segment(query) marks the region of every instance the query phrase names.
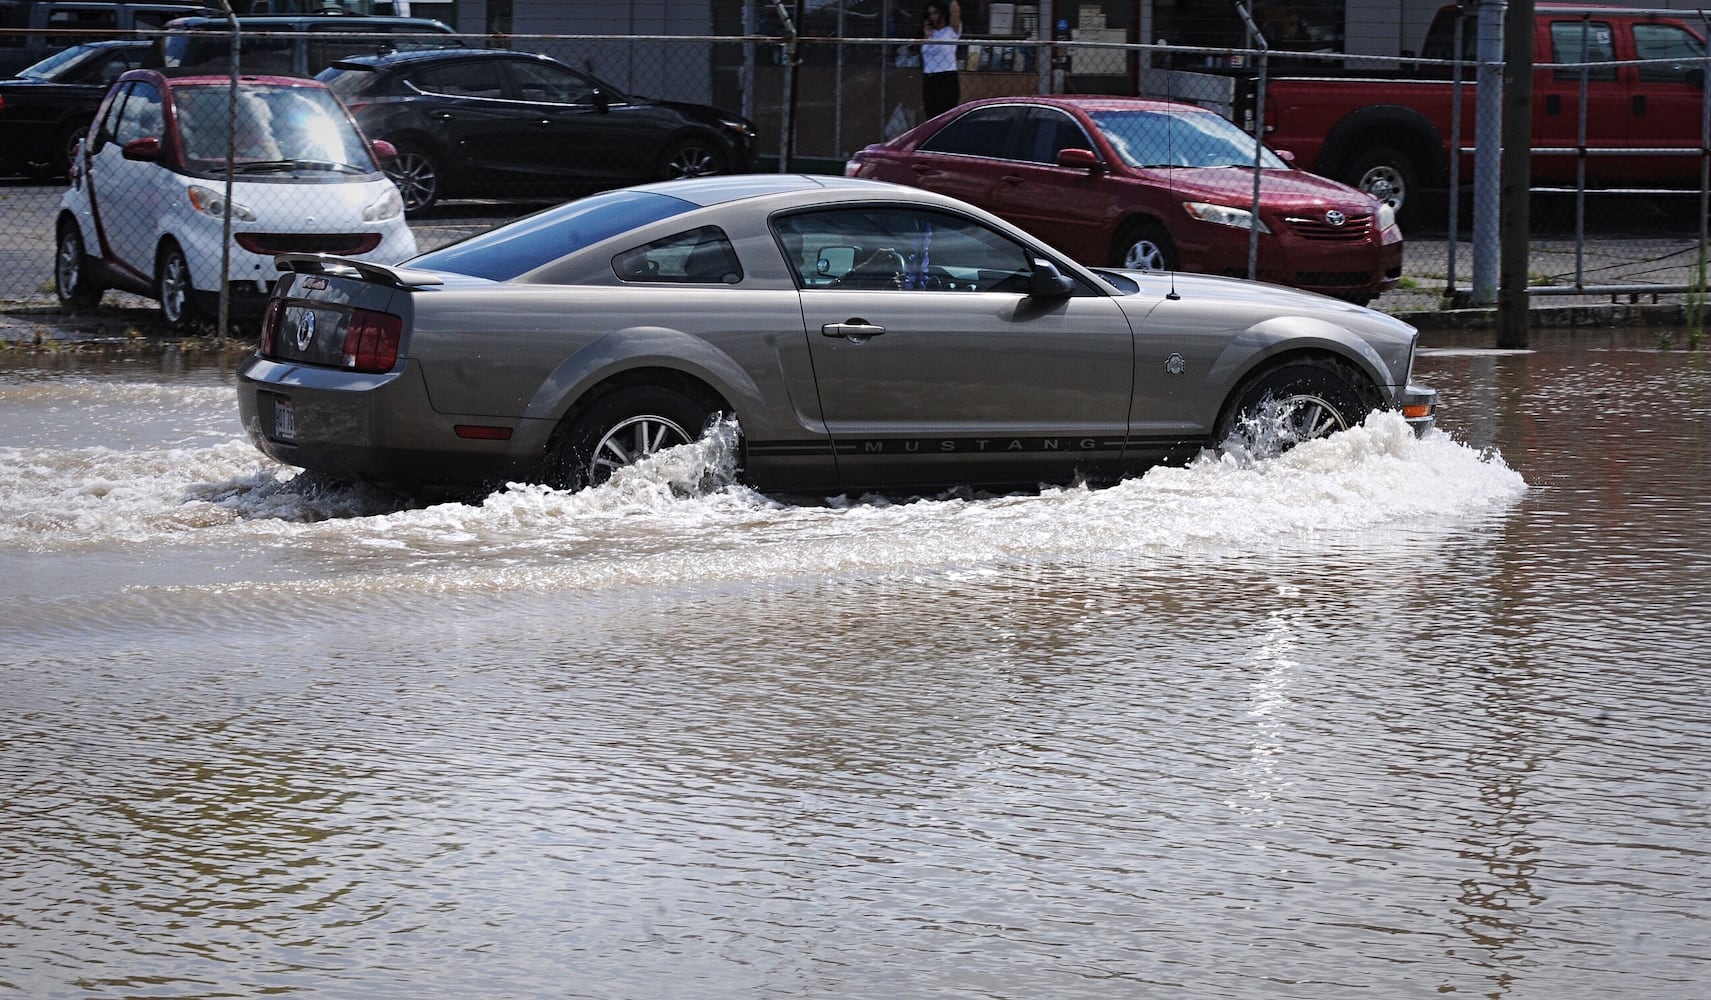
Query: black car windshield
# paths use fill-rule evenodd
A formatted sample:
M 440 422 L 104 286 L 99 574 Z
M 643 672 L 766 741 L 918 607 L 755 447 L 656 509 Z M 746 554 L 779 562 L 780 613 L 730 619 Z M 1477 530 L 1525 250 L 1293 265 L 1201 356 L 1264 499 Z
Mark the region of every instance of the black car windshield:
M 89 46 L 78 45 L 57 52 L 28 67 L 17 72 L 17 78 L 45 80 L 53 80 L 62 69 L 89 55 L 93 49 Z
M 551 208 L 415 258 L 411 266 L 452 272 L 499 281 L 509 280 L 571 253 L 637 227 L 695 210 L 696 205 L 670 196 L 646 192 L 614 191 L 583 198 Z
M 243 173 L 260 166 L 370 173 L 376 169 L 373 159 L 341 105 L 330 92 L 320 87 L 244 86 L 237 89 L 236 132 L 231 145 L 236 170 Z M 180 87 L 175 90 L 174 103 L 179 134 L 186 160 L 194 167 L 213 169 L 227 157 L 230 88 L 221 85 Z
M 1093 111 L 1090 116 L 1126 165 L 1140 168 L 1185 167 L 1252 167 L 1255 162 L 1255 140 L 1237 126 L 1217 114 L 1196 112 L 1176 113 L 1152 111 Z M 1269 150 L 1261 148 L 1259 164 L 1264 169 L 1288 169 L 1284 161 Z

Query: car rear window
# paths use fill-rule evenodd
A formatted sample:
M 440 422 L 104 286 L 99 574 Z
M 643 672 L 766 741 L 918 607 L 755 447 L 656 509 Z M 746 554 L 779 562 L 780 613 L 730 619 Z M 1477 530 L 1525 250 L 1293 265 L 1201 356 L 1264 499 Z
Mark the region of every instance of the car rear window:
M 616 191 L 590 196 L 551 208 L 417 257 L 411 266 L 452 272 L 499 281 L 506 281 L 574 252 L 629 230 L 694 210 L 697 206 L 681 199 L 650 192 Z

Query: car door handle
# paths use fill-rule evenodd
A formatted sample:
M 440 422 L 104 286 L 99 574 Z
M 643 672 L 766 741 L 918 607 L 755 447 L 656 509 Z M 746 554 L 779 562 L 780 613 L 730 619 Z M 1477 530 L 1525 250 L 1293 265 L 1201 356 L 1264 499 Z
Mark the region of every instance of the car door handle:
M 828 337 L 846 339 L 853 343 L 863 343 L 872 337 L 885 333 L 885 327 L 871 324 L 862 319 L 854 318 L 844 323 L 830 323 L 822 325 L 822 335 Z
M 552 120 L 543 118 L 537 121 L 537 127 L 546 128 L 552 126 L 553 124 Z
M 1020 175 L 1014 174 L 1008 174 L 1003 176 L 999 179 L 1005 183 L 1013 186 L 1018 185 L 1024 182 L 1024 178 Z
M 434 118 L 441 121 L 452 121 L 455 117 L 453 113 L 446 111 L 439 111 L 432 114 Z

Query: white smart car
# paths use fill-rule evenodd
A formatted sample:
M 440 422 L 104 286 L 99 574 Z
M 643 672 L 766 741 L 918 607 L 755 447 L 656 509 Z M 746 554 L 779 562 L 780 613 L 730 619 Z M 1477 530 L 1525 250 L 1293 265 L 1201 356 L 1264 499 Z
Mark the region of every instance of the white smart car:
M 55 285 L 62 308 L 76 310 L 93 307 L 108 287 L 156 298 L 169 325 L 182 330 L 215 302 L 225 274 L 236 306 L 260 306 L 276 278 L 275 255 L 296 252 L 325 252 L 391 265 L 418 252 L 397 188 L 380 169 L 379 160 L 393 152 L 385 143 L 369 144 L 336 96 L 315 80 L 284 77 L 242 77 L 235 88 L 227 76 L 179 76 L 146 69 L 124 73 L 106 96 L 75 159 L 56 223 Z M 229 197 L 231 241 L 227 255 L 225 233 Z

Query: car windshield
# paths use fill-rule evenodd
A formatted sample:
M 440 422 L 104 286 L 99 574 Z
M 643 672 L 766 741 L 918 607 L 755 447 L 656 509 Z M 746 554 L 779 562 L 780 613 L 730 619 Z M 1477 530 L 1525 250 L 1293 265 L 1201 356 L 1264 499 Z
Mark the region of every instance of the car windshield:
M 677 198 L 650 192 L 614 191 L 582 198 L 535 214 L 413 259 L 412 266 L 505 281 L 537 268 L 570 253 L 632 229 L 693 210 L 697 206 Z
M 234 168 L 239 173 L 273 170 L 323 170 L 352 173 L 370 173 L 376 169 L 372 157 L 338 101 L 330 92 L 318 87 L 267 87 L 245 86 L 237 90 L 236 131 L 231 140 Z M 227 156 L 230 88 L 224 85 L 182 87 L 175 90 L 174 108 L 186 160 L 193 166 L 210 169 L 224 162 Z
M 16 77 L 29 79 L 50 80 L 64 67 L 68 66 L 89 54 L 92 50 L 92 46 L 80 45 L 59 51 L 18 72 Z
M 1252 167 L 1255 162 L 1255 140 L 1228 120 L 1214 113 L 1143 111 L 1094 111 L 1090 116 L 1123 161 L 1131 167 L 1146 168 L 1188 167 Z M 1262 169 L 1287 169 L 1287 164 L 1268 149 L 1261 148 L 1259 162 Z

